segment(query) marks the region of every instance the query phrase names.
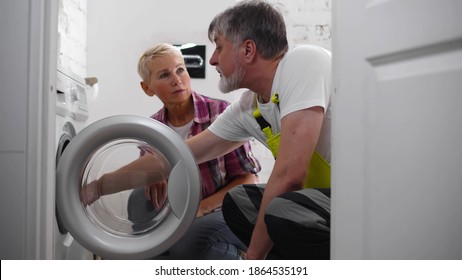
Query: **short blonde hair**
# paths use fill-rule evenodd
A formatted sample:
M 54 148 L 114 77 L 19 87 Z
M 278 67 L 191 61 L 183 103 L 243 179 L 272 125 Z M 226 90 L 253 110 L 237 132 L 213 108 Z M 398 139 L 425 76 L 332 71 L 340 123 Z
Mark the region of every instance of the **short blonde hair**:
M 149 67 L 149 63 L 152 59 L 165 56 L 166 55 L 172 55 L 170 54 L 179 55 L 183 59 L 181 51 L 176 47 L 170 44 L 165 43 L 161 43 L 155 45 L 144 52 L 142 56 L 139 59 L 137 69 L 139 75 L 144 82 L 148 82 L 150 78 L 151 74 Z

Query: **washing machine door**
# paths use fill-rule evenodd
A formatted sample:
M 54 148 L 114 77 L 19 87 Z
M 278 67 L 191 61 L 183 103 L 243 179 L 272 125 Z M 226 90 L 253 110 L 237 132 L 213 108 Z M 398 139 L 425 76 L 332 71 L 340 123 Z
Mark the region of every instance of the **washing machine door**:
M 114 116 L 96 122 L 88 126 L 76 135 L 69 144 L 62 155 L 57 166 L 56 183 L 57 206 L 61 223 L 82 246 L 99 256 L 110 259 L 142 259 L 154 257 L 164 252 L 170 247 L 184 234 L 195 218 L 200 199 L 200 178 L 198 168 L 192 153 L 182 139 L 172 130 L 163 124 L 149 118 L 134 116 Z M 82 202 L 81 196 L 88 187 L 104 175 L 115 171 L 140 158 L 147 156 L 155 159 L 155 164 L 163 167 L 168 173 L 161 185 L 167 188 L 157 188 L 159 203 L 155 205 L 145 197 L 144 186 L 139 184 L 140 178 L 148 178 L 148 175 L 138 170 L 120 178 L 127 181 L 123 188 L 106 195 L 89 204 Z M 156 167 L 150 171 L 156 172 Z M 105 182 L 106 186 L 111 182 Z

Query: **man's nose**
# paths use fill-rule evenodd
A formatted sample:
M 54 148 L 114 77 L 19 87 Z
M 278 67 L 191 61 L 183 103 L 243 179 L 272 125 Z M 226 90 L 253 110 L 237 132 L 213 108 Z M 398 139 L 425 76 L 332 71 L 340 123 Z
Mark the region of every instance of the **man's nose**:
M 216 50 L 215 50 L 210 58 L 209 63 L 210 65 L 215 66 L 218 64 L 217 58 L 217 54 Z

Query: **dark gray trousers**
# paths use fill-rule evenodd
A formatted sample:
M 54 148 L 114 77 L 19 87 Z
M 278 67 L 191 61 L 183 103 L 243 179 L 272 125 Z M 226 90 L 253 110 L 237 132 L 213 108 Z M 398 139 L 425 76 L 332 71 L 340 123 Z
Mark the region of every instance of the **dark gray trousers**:
M 304 189 L 299 191 L 284 194 L 274 199 L 267 208 L 265 214 L 265 223 L 267 227 L 268 233 L 274 244 L 273 248 L 268 256 L 268 259 L 330 259 L 330 189 Z M 259 185 L 244 185 L 233 188 L 226 196 L 223 203 L 223 214 L 226 222 L 234 233 L 248 246 L 258 214 L 265 184 Z

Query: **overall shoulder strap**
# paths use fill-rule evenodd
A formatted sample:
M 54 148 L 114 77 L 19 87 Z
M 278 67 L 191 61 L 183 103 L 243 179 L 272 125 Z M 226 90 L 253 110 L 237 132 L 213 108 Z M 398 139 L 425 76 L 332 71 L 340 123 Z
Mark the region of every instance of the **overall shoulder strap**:
M 305 188 L 330 188 L 330 165 L 318 152 L 314 151 L 313 155 L 310 161 L 310 166 L 308 167 L 307 176 L 305 180 Z M 258 107 L 258 101 L 257 105 L 253 115 L 262 130 L 268 138 L 266 142 L 274 157 L 276 158 L 279 148 L 280 133 L 273 135 L 272 131 L 271 126 L 263 117 Z M 277 93 L 272 96 L 271 101 L 279 106 L 279 101 Z

